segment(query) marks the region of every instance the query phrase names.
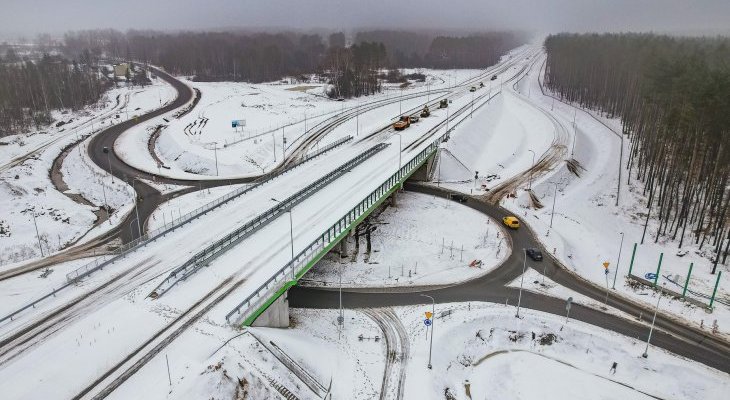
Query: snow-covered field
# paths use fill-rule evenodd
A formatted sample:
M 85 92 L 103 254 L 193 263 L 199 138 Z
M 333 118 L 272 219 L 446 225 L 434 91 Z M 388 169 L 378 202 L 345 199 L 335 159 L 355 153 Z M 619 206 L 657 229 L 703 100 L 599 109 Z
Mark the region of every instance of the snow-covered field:
M 499 224 L 480 213 L 453 201 L 411 192 L 403 192 L 398 195 L 397 207 L 388 207 L 378 216 L 371 219 L 371 224 L 377 228 L 372 234 L 372 253 L 366 253 L 366 236 L 360 235 L 359 253 L 355 249 L 355 236 L 349 239 L 350 257 L 342 258 L 337 252 L 331 252 L 309 272 L 306 283 L 319 286 L 338 286 L 341 270 L 343 287 L 376 287 L 417 286 L 446 284 L 469 280 L 487 273 L 502 262 L 511 251 Z M 459 221 L 458 225 L 448 221 Z
M 106 215 L 100 209 L 104 204 L 104 190 L 108 205 L 117 212 L 112 217 L 112 222 L 117 221 L 127 210 L 132 194 L 118 179 L 113 185 L 108 175 L 93 165 L 84 151 L 79 154 L 78 148 L 74 148 L 65 159 L 61 169 L 63 180 L 69 187 L 69 193 L 78 193 L 92 204 L 83 204 L 75 201 L 56 190 L 49 176 L 54 161 L 66 147 L 87 136 L 126 118 L 125 112 L 142 113 L 158 107 L 174 98 L 177 93 L 169 86 L 161 81 L 144 88 L 119 88 L 108 91 L 97 107 L 91 107 L 77 112 L 54 115 L 60 120 L 68 123 L 58 127 L 53 124 L 43 131 L 29 134 L 19 134 L 3 138 L 2 155 L 3 166 L 0 170 L 0 200 L 4 206 L 0 220 L 0 264 L 14 263 L 41 255 L 33 218 L 35 214 L 43 253 L 47 255 L 65 247 L 84 237 L 97 220 L 97 215 Z M 21 156 L 24 161 L 11 161 Z M 108 224 L 98 229 L 108 229 Z
M 534 230 L 539 240 L 564 264 L 577 274 L 602 286 L 607 283 L 602 262 L 609 262 L 609 284 L 613 288 L 613 275 L 617 274 L 616 291 L 648 305 L 654 305 L 650 290 L 630 287 L 623 278 L 628 272 L 633 245 L 641 241 L 647 199 L 641 193 L 644 187 L 632 177 L 631 184 L 626 186 L 625 168 L 623 173 L 619 206 L 615 206 L 621 141 L 619 136 L 585 112 L 542 95 L 538 81 L 541 62 L 536 62 L 513 91 L 511 83 L 491 104 L 455 129 L 451 139 L 442 150 L 440 172 L 443 186 L 473 194 L 489 194 L 480 188 L 484 185 L 488 189 L 528 169 L 532 162 L 534 152 L 537 160 L 547 153 L 555 140 L 561 139 L 567 159 L 572 155 L 580 164 L 579 177 L 569 171 L 564 161 L 558 161 L 550 172 L 534 174 L 532 190 L 544 207 L 538 210 L 532 207 L 527 192 L 529 177 L 516 189 L 517 198 L 503 198 L 501 205 L 513 211 Z M 650 221 L 644 245 L 638 245 L 632 274 L 643 277 L 648 272 L 655 273 L 660 254 L 664 253 L 660 280 L 667 288 L 681 293 L 682 287 L 669 281 L 666 276 L 683 285 L 690 263 L 695 263 L 689 288 L 710 295 L 717 276 L 711 274 L 713 255 L 708 247 L 701 252 L 688 236 L 683 247 L 688 253 L 677 253 L 678 242 L 661 239 L 655 244 L 656 224 Z M 673 302 L 664 309 L 710 331 L 716 319 L 722 334 L 730 333 L 730 307 L 716 302 L 714 312 L 709 314 L 699 307 L 681 302 Z M 718 296 L 723 301 L 730 300 L 729 284 L 721 281 Z M 620 121 L 597 117 L 617 132 L 621 132 Z M 624 238 L 618 274 L 616 270 L 622 231 Z M 625 140 L 623 167 L 627 161 L 629 141 Z M 555 118 L 556 126 L 538 108 Z M 473 183 L 474 171 L 479 171 L 479 182 Z M 728 266 L 720 264 L 717 268 L 727 272 Z M 555 199 L 554 218 L 551 209 Z M 573 117 L 577 128 L 573 130 Z M 707 303 L 709 299 L 697 298 Z
M 181 118 L 159 117 L 125 132 L 115 146 L 115 152 L 129 164 L 146 171 L 180 179 L 206 179 L 242 177 L 261 174 L 282 162 L 285 136 L 287 152 L 314 127 L 345 112 L 369 110 L 340 124 L 316 145 L 325 145 L 348 135 L 357 137 L 378 130 L 408 110 L 419 108 L 428 100 L 443 95 L 448 88 L 484 72 L 480 70 L 424 70 L 418 70 L 427 75 L 426 82 L 415 82 L 402 90 L 394 85 L 386 85 L 384 93 L 342 101 L 334 101 L 323 95 L 324 85 L 296 85 L 276 83 L 263 84 L 186 82 L 202 92 L 201 100 L 191 112 Z M 151 155 L 148 149 L 148 143 L 158 125 L 164 126 L 155 141 L 155 156 Z M 232 129 L 232 120 L 246 120 L 246 127 Z M 163 161 L 159 168 L 155 157 Z

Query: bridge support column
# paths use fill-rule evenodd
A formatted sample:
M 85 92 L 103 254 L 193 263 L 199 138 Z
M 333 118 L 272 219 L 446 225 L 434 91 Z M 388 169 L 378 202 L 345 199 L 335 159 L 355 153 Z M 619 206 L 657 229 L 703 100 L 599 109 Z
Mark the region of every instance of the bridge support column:
M 351 235 L 353 230 L 349 230 L 340 242 L 340 252 L 341 258 L 345 258 L 349 256 L 349 246 L 348 239 Z
M 252 326 L 262 327 L 283 328 L 289 328 L 289 316 L 288 295 L 288 291 L 287 291 L 271 304 L 267 310 L 263 313 L 253 322 Z
M 401 188 L 397 188 L 391 195 L 391 206 L 396 207 L 397 207 L 397 198 L 398 192 L 400 189 Z

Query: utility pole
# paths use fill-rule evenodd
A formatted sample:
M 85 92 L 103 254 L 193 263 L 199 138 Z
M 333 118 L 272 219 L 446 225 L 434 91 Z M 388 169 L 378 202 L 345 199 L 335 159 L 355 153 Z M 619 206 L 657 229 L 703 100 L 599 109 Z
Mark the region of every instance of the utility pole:
M 398 171 L 399 175 L 398 178 L 400 178 L 400 171 L 402 167 L 402 161 L 401 157 L 402 153 L 402 137 L 400 133 L 395 132 L 395 136 L 396 134 L 399 138 L 399 166 Z
M 615 268 L 614 276 L 613 280 L 612 289 L 616 290 L 615 289 L 615 285 L 617 276 L 617 272 L 618 272 L 623 243 L 624 237 L 624 233 L 620 231 L 621 239 L 620 246 L 617 261 Z
M 289 209 L 285 211 L 289 214 L 290 230 L 290 235 L 291 253 L 291 257 L 292 263 L 294 260 L 294 253 L 293 232 L 293 231 L 292 208 Z M 295 280 L 295 275 L 293 262 L 292 264 L 292 280 Z M 276 202 L 280 204 L 282 204 L 282 202 L 274 198 L 271 198 L 271 200 Z
M 275 148 L 276 144 L 275 139 L 275 134 L 276 133 L 272 132 L 272 141 L 273 151 L 274 159 L 274 163 L 276 163 L 276 152 Z
M 103 147 L 103 153 L 107 154 L 109 169 L 109 171 L 111 176 L 112 184 L 114 183 L 114 177 L 111 163 L 110 158 L 110 150 L 107 146 Z
M 105 187 L 103 183 L 103 178 L 100 178 L 100 185 L 102 188 L 105 209 L 106 215 L 110 225 L 112 224 L 110 218 L 109 209 L 106 195 L 105 191 Z
M 135 186 L 135 181 L 138 179 L 134 176 L 132 184 L 134 194 L 135 210 L 137 222 L 138 230 L 138 234 L 141 239 L 142 234 L 138 210 L 138 198 Z
M 34 224 L 38 242 L 40 251 L 41 252 L 41 256 L 44 257 L 44 253 L 42 247 L 36 220 L 35 210 L 34 212 L 33 210 L 32 215 Z
M 623 144 L 623 132 L 621 135 L 620 151 L 620 155 L 618 165 L 618 180 L 617 187 L 616 204 L 614 205 L 618 206 L 619 204 L 620 193 L 622 174 L 622 169 L 623 149 L 624 145 Z
M 521 301 L 521 297 L 523 286 L 525 272 L 526 266 L 526 249 L 523 248 L 523 269 L 521 277 L 519 294 L 518 299 L 517 311 L 515 316 L 520 319 L 519 310 L 520 312 Z

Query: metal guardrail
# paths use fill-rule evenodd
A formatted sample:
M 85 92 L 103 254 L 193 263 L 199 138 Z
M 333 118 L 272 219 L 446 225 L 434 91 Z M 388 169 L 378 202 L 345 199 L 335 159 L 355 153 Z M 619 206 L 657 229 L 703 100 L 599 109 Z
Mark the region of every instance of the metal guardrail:
M 387 198 L 437 150 L 445 135 L 443 134 L 403 166 L 315 240 L 281 268 L 270 278 L 226 315 L 226 322 L 231 323 L 231 318 L 235 315 L 237 321 L 243 319 L 242 325 L 251 325 L 257 317 L 267 309 L 274 301 L 291 287 L 336 244 L 345 236 L 352 226 L 358 224 Z M 278 286 L 288 277 L 292 278 Z M 273 289 L 273 294 L 269 295 Z
M 353 136 L 347 136 L 326 146 L 288 167 L 279 173 L 267 176 L 264 180 L 252 185 L 237 189 L 190 212 L 185 214 L 180 217 L 165 224 L 161 227 L 142 236 L 116 249 L 115 252 L 97 257 L 92 261 L 67 274 L 67 283 L 53 290 L 49 293 L 0 318 L 0 323 L 8 320 L 12 320 L 15 316 L 28 309 L 34 308 L 39 303 L 51 297 L 55 297 L 56 293 L 72 285 L 79 280 L 111 264 L 115 261 L 122 258 L 127 254 L 153 241 L 224 204 L 274 179 L 323 154 L 352 140 Z
M 201 268 L 239 243 L 285 212 L 303 201 L 327 185 L 345 174 L 358 165 L 389 146 L 387 143 L 380 143 L 373 146 L 297 192 L 257 216 L 227 235 L 197 253 L 182 265 L 173 270 L 150 294 L 150 298 L 157 298 L 173 287 L 176 283 L 186 279 Z

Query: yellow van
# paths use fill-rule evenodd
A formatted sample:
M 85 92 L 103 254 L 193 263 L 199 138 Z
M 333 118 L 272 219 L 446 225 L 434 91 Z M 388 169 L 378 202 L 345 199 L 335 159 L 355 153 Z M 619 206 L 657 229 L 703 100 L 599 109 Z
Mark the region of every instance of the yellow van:
M 516 217 L 512 216 L 507 216 L 503 218 L 503 223 L 508 227 L 514 229 L 518 229 L 520 226 L 519 220 Z

